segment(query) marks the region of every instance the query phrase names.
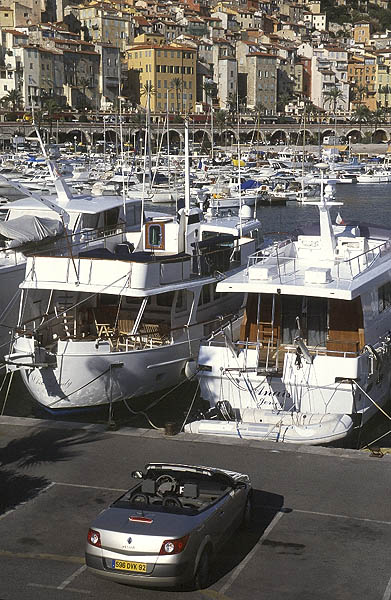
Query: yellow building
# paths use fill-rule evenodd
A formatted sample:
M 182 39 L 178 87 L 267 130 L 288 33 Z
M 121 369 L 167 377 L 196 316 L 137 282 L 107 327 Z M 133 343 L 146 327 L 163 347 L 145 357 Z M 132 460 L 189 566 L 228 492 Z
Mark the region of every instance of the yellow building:
M 129 71 L 138 71 L 140 84 L 140 105 L 147 107 L 147 96 L 146 91 L 148 87 L 153 91 L 150 95 L 150 107 L 152 112 L 167 111 L 181 113 L 188 113 L 194 110 L 196 99 L 196 50 L 177 44 L 163 45 L 139 44 L 134 46 L 127 51 Z
M 10 28 L 14 27 L 14 12 L 12 8 L 4 8 L 0 7 L 0 28 Z
M 369 45 L 370 39 L 370 23 L 363 21 L 358 22 L 354 25 L 353 32 L 353 38 L 355 43 L 358 44 Z
M 352 104 L 351 108 L 354 110 L 360 105 L 365 105 L 371 110 L 376 110 L 377 92 L 377 59 L 375 55 L 369 54 L 359 55 L 351 57 L 348 61 L 348 81 L 353 92 L 352 97 Z

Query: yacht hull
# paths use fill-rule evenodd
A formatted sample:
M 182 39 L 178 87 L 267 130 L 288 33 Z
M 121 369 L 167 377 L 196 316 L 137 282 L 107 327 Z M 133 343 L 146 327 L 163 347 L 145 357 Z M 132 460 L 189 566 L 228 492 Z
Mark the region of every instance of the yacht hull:
M 29 391 L 37 402 L 44 407 L 53 410 L 80 408 L 97 406 L 161 391 L 174 385 L 185 378 L 184 367 L 189 358 L 196 356 L 199 346 L 199 340 L 194 340 L 190 343 L 186 341 L 149 349 L 124 352 L 110 352 L 109 342 L 100 343 L 96 349 L 94 342 L 69 342 L 64 352 L 56 354 L 56 364 L 44 366 L 21 370 L 22 378 Z M 83 351 L 82 345 L 90 344 L 90 352 Z M 27 362 L 26 353 L 20 360 Z M 15 365 L 17 353 L 13 355 Z
M 204 344 L 200 348 L 198 362 L 200 370 L 199 376 L 201 396 L 214 408 L 220 401 L 227 401 L 234 410 L 260 409 L 270 414 L 274 411 L 295 411 L 299 413 L 327 415 L 348 415 L 359 414 L 362 426 L 378 412 L 378 406 L 384 406 L 388 400 L 391 383 L 391 356 L 389 345 L 381 344 L 375 349 L 377 358 L 375 364 L 369 352 L 364 352 L 356 358 L 317 355 L 310 364 L 302 361 L 298 369 L 295 353 L 286 353 L 281 374 L 257 370 L 257 351 L 252 349 L 241 350 L 237 355 L 229 348 Z

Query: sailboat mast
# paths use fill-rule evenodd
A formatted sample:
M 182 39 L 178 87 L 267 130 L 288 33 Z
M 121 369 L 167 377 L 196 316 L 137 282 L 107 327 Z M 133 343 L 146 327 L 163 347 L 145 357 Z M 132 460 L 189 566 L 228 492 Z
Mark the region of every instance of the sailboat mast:
M 189 214 L 190 208 L 190 171 L 189 148 L 189 123 L 187 119 L 185 121 L 185 210 L 186 214 Z

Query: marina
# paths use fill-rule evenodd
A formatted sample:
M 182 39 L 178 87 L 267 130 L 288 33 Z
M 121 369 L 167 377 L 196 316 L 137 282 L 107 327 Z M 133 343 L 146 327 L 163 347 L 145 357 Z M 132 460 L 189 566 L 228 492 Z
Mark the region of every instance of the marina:
M 54 386 L 47 388 L 45 372 L 53 368 L 44 364 L 49 361 L 59 361 L 55 357 L 49 347 L 49 355 L 45 357 L 39 349 L 33 351 L 42 363 L 35 369 L 30 369 L 38 358 L 32 360 L 27 356 L 32 356 L 30 347 L 29 336 L 24 338 L 19 336 L 16 345 L 11 349 L 11 353 L 8 357 L 8 370 L 11 370 L 11 380 L 16 366 L 15 380 L 12 384 L 4 385 L 3 393 L 7 390 L 3 405 L 3 414 L 19 414 L 18 410 L 23 411 L 27 410 L 28 414 L 35 413 L 45 417 L 45 412 L 35 404 L 28 391 L 23 388 L 19 379 L 19 372 L 18 360 L 22 367 L 22 377 L 36 401 L 37 400 L 58 415 L 53 418 L 64 418 L 72 413 L 71 408 L 81 409 L 88 406 L 95 409 L 90 415 L 85 414 L 82 419 L 103 421 L 107 419 L 111 426 L 121 427 L 121 423 L 126 423 L 133 419 L 136 423 L 150 422 L 150 426 L 154 426 L 153 420 L 149 414 L 148 410 L 157 415 L 158 427 L 163 428 L 167 426 L 172 427 L 175 431 L 179 431 L 185 426 L 185 422 L 195 418 L 197 411 L 203 413 L 207 409 L 208 405 L 213 407 L 204 388 L 201 377 L 201 387 L 195 383 L 193 375 L 190 369 L 190 382 L 186 383 L 180 375 L 180 371 L 184 369 L 188 361 L 197 362 L 197 356 L 196 345 L 194 350 L 186 353 L 180 358 L 170 340 L 170 328 L 175 334 L 175 338 L 179 343 L 178 349 L 185 339 L 181 343 L 178 326 L 180 322 L 163 325 L 161 307 L 158 320 L 155 325 L 148 325 L 152 319 L 147 317 L 149 311 L 152 317 L 151 309 L 146 310 L 146 318 L 142 318 L 146 305 L 142 303 L 138 308 L 129 304 L 130 299 L 128 297 L 126 306 L 117 305 L 110 300 L 109 303 L 100 301 L 91 305 L 82 300 L 83 312 L 72 313 L 73 304 L 77 305 L 82 298 L 79 293 L 84 291 L 85 295 L 99 293 L 101 284 L 105 282 L 107 298 L 112 298 L 120 292 L 120 299 L 130 293 L 115 284 L 112 290 L 108 287 L 110 283 L 104 276 L 105 270 L 110 271 L 110 262 L 104 254 L 100 254 L 99 245 L 95 244 L 96 250 L 89 253 L 87 243 L 86 246 L 87 251 L 83 256 L 83 269 L 79 257 L 77 265 L 71 266 L 75 259 L 71 258 L 71 262 L 64 256 L 64 265 L 68 264 L 64 270 L 59 263 L 52 266 L 50 261 L 62 260 L 58 258 L 42 258 L 31 256 L 27 273 L 34 273 L 34 284 L 36 299 L 31 305 L 38 307 L 44 305 L 48 307 L 44 312 L 48 313 L 49 323 L 54 315 L 58 315 L 57 320 L 51 324 L 50 335 L 51 339 L 55 341 L 62 356 L 61 365 L 62 380 L 57 382 Z M 334 180 L 330 179 L 331 175 L 325 175 L 326 165 L 323 165 L 317 176 L 319 191 L 321 186 L 319 182 L 323 179 L 324 192 L 330 205 L 330 222 L 339 218 L 346 222 L 352 223 L 351 227 L 354 229 L 355 225 L 363 222 L 372 223 L 379 218 L 385 230 L 391 222 L 390 211 L 387 200 L 388 184 L 379 182 L 375 185 L 362 183 L 357 185 L 350 176 L 349 184 L 337 185 L 339 174 L 335 176 Z M 243 231 L 244 236 L 248 236 L 254 221 L 255 228 L 257 222 L 250 219 L 251 212 L 256 212 L 259 221 L 262 225 L 262 232 L 265 238 L 281 239 L 287 234 L 291 234 L 300 228 L 300 223 L 307 223 L 316 221 L 316 214 L 317 208 L 311 205 L 319 203 L 316 195 L 307 202 L 293 201 L 290 197 L 281 205 L 277 204 L 268 206 L 261 202 L 251 208 L 247 207 L 248 214 L 240 221 Z M 151 374 L 152 358 L 148 358 L 150 351 L 156 358 L 152 360 L 160 364 L 161 375 L 155 381 L 162 380 L 157 387 L 149 384 L 146 388 L 143 383 L 148 381 L 148 375 L 141 376 L 140 363 L 136 370 L 139 372 L 139 383 L 134 386 L 134 380 L 124 380 L 120 384 L 121 378 L 118 379 L 118 369 L 114 369 L 117 363 L 122 364 L 125 356 L 130 355 L 143 356 L 144 365 L 148 368 Z M 274 173 L 280 173 L 282 167 L 281 163 L 276 164 L 271 161 L 268 170 L 264 167 L 256 168 L 252 166 L 248 175 L 244 175 L 247 168 L 242 169 L 242 176 L 240 177 L 241 168 L 239 166 L 239 178 L 231 176 L 231 188 L 237 191 L 240 179 L 241 185 L 248 180 L 263 181 L 262 187 L 266 186 L 264 176 L 273 177 Z M 156 204 L 152 203 L 148 204 L 148 199 L 145 200 L 145 208 L 150 207 L 153 211 L 149 214 L 154 215 L 148 227 L 151 227 L 151 223 L 155 222 L 161 231 L 162 227 L 167 228 L 167 232 L 171 231 L 170 227 L 174 226 L 175 219 L 173 217 L 177 208 L 171 204 L 162 205 L 160 209 L 167 212 L 156 212 Z M 64 302 L 64 292 L 60 293 L 57 300 L 51 291 L 49 295 L 43 302 L 43 290 L 39 292 L 40 285 L 35 282 L 43 276 L 43 288 L 47 288 L 46 295 L 53 287 L 47 274 L 51 272 L 59 274 L 64 271 L 64 284 L 58 288 L 65 290 L 66 299 Z M 352 428 L 352 422 L 341 420 L 342 432 L 330 437 L 321 437 L 314 442 L 309 435 L 310 428 L 304 414 L 304 425 L 303 435 L 307 438 L 307 443 L 315 443 L 326 444 L 345 437 L 342 428 L 347 427 L 346 432 L 350 432 Z M 167 270 L 165 281 L 166 288 L 161 288 L 160 292 L 164 295 L 164 291 L 172 293 L 180 289 L 174 281 L 183 281 L 183 266 L 182 262 L 181 273 L 173 274 L 174 280 Z M 81 356 L 79 350 L 75 353 L 73 349 L 76 340 L 80 340 L 76 347 L 81 348 L 83 344 L 93 352 L 87 360 L 86 365 L 92 364 L 86 368 L 79 368 Z M 217 233 L 216 223 L 208 214 L 213 215 L 217 208 L 203 206 L 206 211 L 205 216 L 200 218 L 202 224 L 202 218 L 206 220 L 203 227 Z M 383 422 L 380 427 L 382 438 L 382 445 L 387 445 L 388 435 L 387 437 L 388 425 L 387 418 L 383 415 L 378 415 L 374 421 L 379 421 L 383 417 Z M 27 311 L 24 317 L 25 321 L 32 323 L 33 331 L 36 327 L 40 317 L 36 312 L 31 314 Z M 269 435 L 273 438 L 277 430 L 276 421 L 281 427 L 283 415 L 276 415 L 274 426 L 266 430 L 266 439 Z M 234 218 L 230 209 L 229 214 L 220 219 L 220 227 L 226 222 L 226 232 L 229 232 L 229 227 L 236 227 L 229 223 Z M 242 255 L 241 261 L 235 263 L 235 268 L 240 269 L 245 267 L 251 254 L 251 250 Z M 216 305 L 216 314 L 224 318 L 224 314 L 229 318 L 234 305 L 229 309 L 227 304 L 225 309 Z M 386 379 L 382 385 L 385 392 L 382 392 L 382 404 L 387 404 L 389 386 Z M 191 182 L 199 177 L 193 159 L 193 166 L 189 173 Z M 352 441 L 353 447 L 362 445 L 367 438 L 360 431 L 359 440 Z M 114 237 L 111 241 L 104 244 L 107 253 L 109 247 L 113 249 L 120 240 Z M 150 290 L 147 295 L 156 293 L 148 282 L 148 270 L 142 277 L 146 283 L 146 287 Z M 210 275 L 217 268 L 220 273 L 224 265 L 219 258 L 219 264 L 216 263 L 214 267 L 208 267 Z M 170 380 L 168 368 L 170 364 L 176 364 L 176 376 Z M 340 163 L 335 163 L 332 168 L 334 173 L 342 173 L 344 166 Z M 69 369 L 63 361 L 68 353 L 70 357 L 74 355 L 74 367 L 70 361 Z M 202 319 L 208 323 L 209 331 L 213 331 L 216 327 L 208 316 Z M 136 252 L 133 257 L 131 253 L 126 260 L 136 260 L 134 268 L 140 268 Z M 137 295 L 141 299 L 145 294 L 140 287 L 140 283 L 136 283 Z M 375 440 L 378 432 L 377 423 L 374 434 L 369 433 L 368 442 Z M 137 234 L 135 229 L 132 239 L 132 246 L 137 246 Z M 117 267 L 116 280 L 123 279 L 126 273 L 120 274 Z M 86 373 L 85 380 L 78 378 L 74 379 L 77 373 Z M 133 188 L 132 202 L 137 202 L 136 187 Z M 193 203 L 193 206 L 198 206 L 194 196 L 190 196 L 188 201 Z M 200 182 L 198 188 L 203 194 L 203 188 L 208 189 L 209 188 Z M 325 419 L 321 417 L 323 410 L 321 409 L 317 418 L 325 424 Z M 124 241 L 129 244 L 130 239 L 129 235 L 122 238 L 122 247 Z M 311 417 L 313 426 L 317 429 L 316 421 L 315 416 Z M 17 407 L 13 407 L 14 396 L 18 397 Z M 25 281 L 26 292 L 33 286 Z M 141 279 L 134 270 L 134 281 Z M 372 409 L 376 404 L 376 398 L 372 406 L 371 416 L 377 412 Z M 91 337 L 92 327 L 96 332 L 96 338 Z M 42 327 L 40 337 L 41 341 L 46 327 Z M 102 388 L 96 387 L 96 380 L 98 384 L 102 378 Z M 187 402 L 183 397 L 183 391 L 186 387 Z M 80 177 L 82 170 L 79 166 L 76 176 Z M 111 359 L 105 364 L 101 359 L 105 360 L 104 355 Z M 106 406 L 100 412 L 97 407 L 101 404 Z M 204 334 L 196 334 L 204 339 L 207 334 L 204 329 Z M 43 400 L 45 387 L 47 391 L 47 400 Z M 299 436 L 297 440 L 291 439 L 297 443 L 304 440 Z M 99 377 L 98 370 L 108 375 Z M 100 368 L 96 369 L 96 360 L 100 361 Z M 199 275 L 201 266 L 196 267 L 192 265 L 191 269 L 197 268 Z M 115 264 L 119 264 L 118 259 L 122 257 L 117 254 Z M 89 389 L 91 377 L 95 384 Z M 288 407 L 287 419 L 293 409 Z M 229 165 L 225 165 L 224 170 L 229 173 Z M 93 272 L 95 272 L 97 277 L 95 286 Z M 79 274 L 72 278 L 73 270 Z M 262 180 L 256 172 L 263 173 Z M 168 237 L 172 239 L 173 233 L 167 233 Z M 67 392 L 72 398 L 71 402 L 67 398 Z M 146 233 L 142 233 L 141 239 L 145 239 Z M 235 262 L 239 256 L 235 250 Z M 168 350 L 174 352 L 171 359 Z M 296 430 L 300 420 L 300 416 L 295 426 Z M 77 418 L 79 411 L 71 418 Z M 330 421 L 331 429 L 336 428 Z M 140 329 L 136 325 L 142 321 Z M 204 195 L 201 205 L 206 201 Z M 191 211 L 196 215 L 196 208 Z M 61 343 L 65 349 L 60 350 Z M 55 409 L 66 409 L 59 412 Z M 369 193 L 371 197 L 370 203 L 368 199 Z M 93 261 L 87 266 L 88 260 Z M 75 292 L 71 289 L 76 285 Z M 165 234 L 161 235 L 160 239 L 163 239 Z M 18 352 L 22 358 L 17 358 Z M 119 174 L 117 180 L 122 179 Z M 94 373 L 93 377 L 87 373 Z M 307 174 L 305 179 L 310 180 Z M 239 199 L 242 194 L 239 190 Z M 342 373 L 341 378 L 347 375 Z M 286 433 L 286 442 L 289 437 Z M 145 252 L 145 247 L 140 248 Z M 215 247 L 212 252 L 217 252 Z M 59 391 L 54 391 L 57 386 Z M 332 206 L 336 202 L 338 206 Z M 224 214 L 224 208 L 222 208 L 222 214 Z M 202 232 L 200 237 L 204 239 Z M 215 260 L 219 257 L 215 254 Z M 147 268 L 147 262 L 143 268 Z M 93 265 L 94 271 L 90 271 Z M 194 273 L 192 279 L 194 285 Z M 227 435 L 233 434 L 227 431 Z M 209 274 L 205 271 L 204 276 Z M 148 330 L 143 323 L 147 324 Z M 67 369 L 70 374 L 66 375 Z M 41 375 L 45 376 L 43 381 Z M 258 239 L 261 239 L 258 232 Z M 58 281 L 58 274 L 55 279 Z M 221 251 L 225 252 L 221 246 Z M 229 422 L 225 427 L 229 427 Z M 14 390 L 18 389 L 17 394 Z M 203 177 L 205 178 L 205 169 Z M 153 318 L 156 319 L 156 313 Z M 152 268 L 151 264 L 148 269 Z M 226 275 L 221 280 L 225 279 Z M 134 294 L 134 291 L 129 294 Z

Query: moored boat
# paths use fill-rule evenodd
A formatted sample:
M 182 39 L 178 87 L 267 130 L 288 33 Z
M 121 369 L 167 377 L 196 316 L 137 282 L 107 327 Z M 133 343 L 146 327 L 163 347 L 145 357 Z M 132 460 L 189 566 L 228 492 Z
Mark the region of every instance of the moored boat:
M 278 243 L 250 257 L 247 267 L 218 284 L 217 291 L 248 293 L 244 316 L 232 319 L 229 325 L 216 331 L 201 344 L 197 365 L 202 396 L 214 411 L 219 402 L 225 402 L 229 408 L 217 421 L 228 420 L 230 425 L 197 425 L 189 424 L 186 428 L 216 435 L 235 435 L 235 430 L 244 437 L 283 439 L 277 433 L 279 426 L 287 427 L 285 441 L 315 444 L 321 444 L 343 439 L 355 429 L 363 426 L 384 407 L 388 399 L 391 382 L 391 285 L 389 279 L 391 264 L 391 231 L 381 226 L 353 223 L 331 224 L 330 209 L 339 203 L 328 202 L 322 193 L 321 202 L 313 203 L 319 209 L 319 222 L 290 239 Z M 254 416 L 253 410 L 262 410 L 262 421 Z

